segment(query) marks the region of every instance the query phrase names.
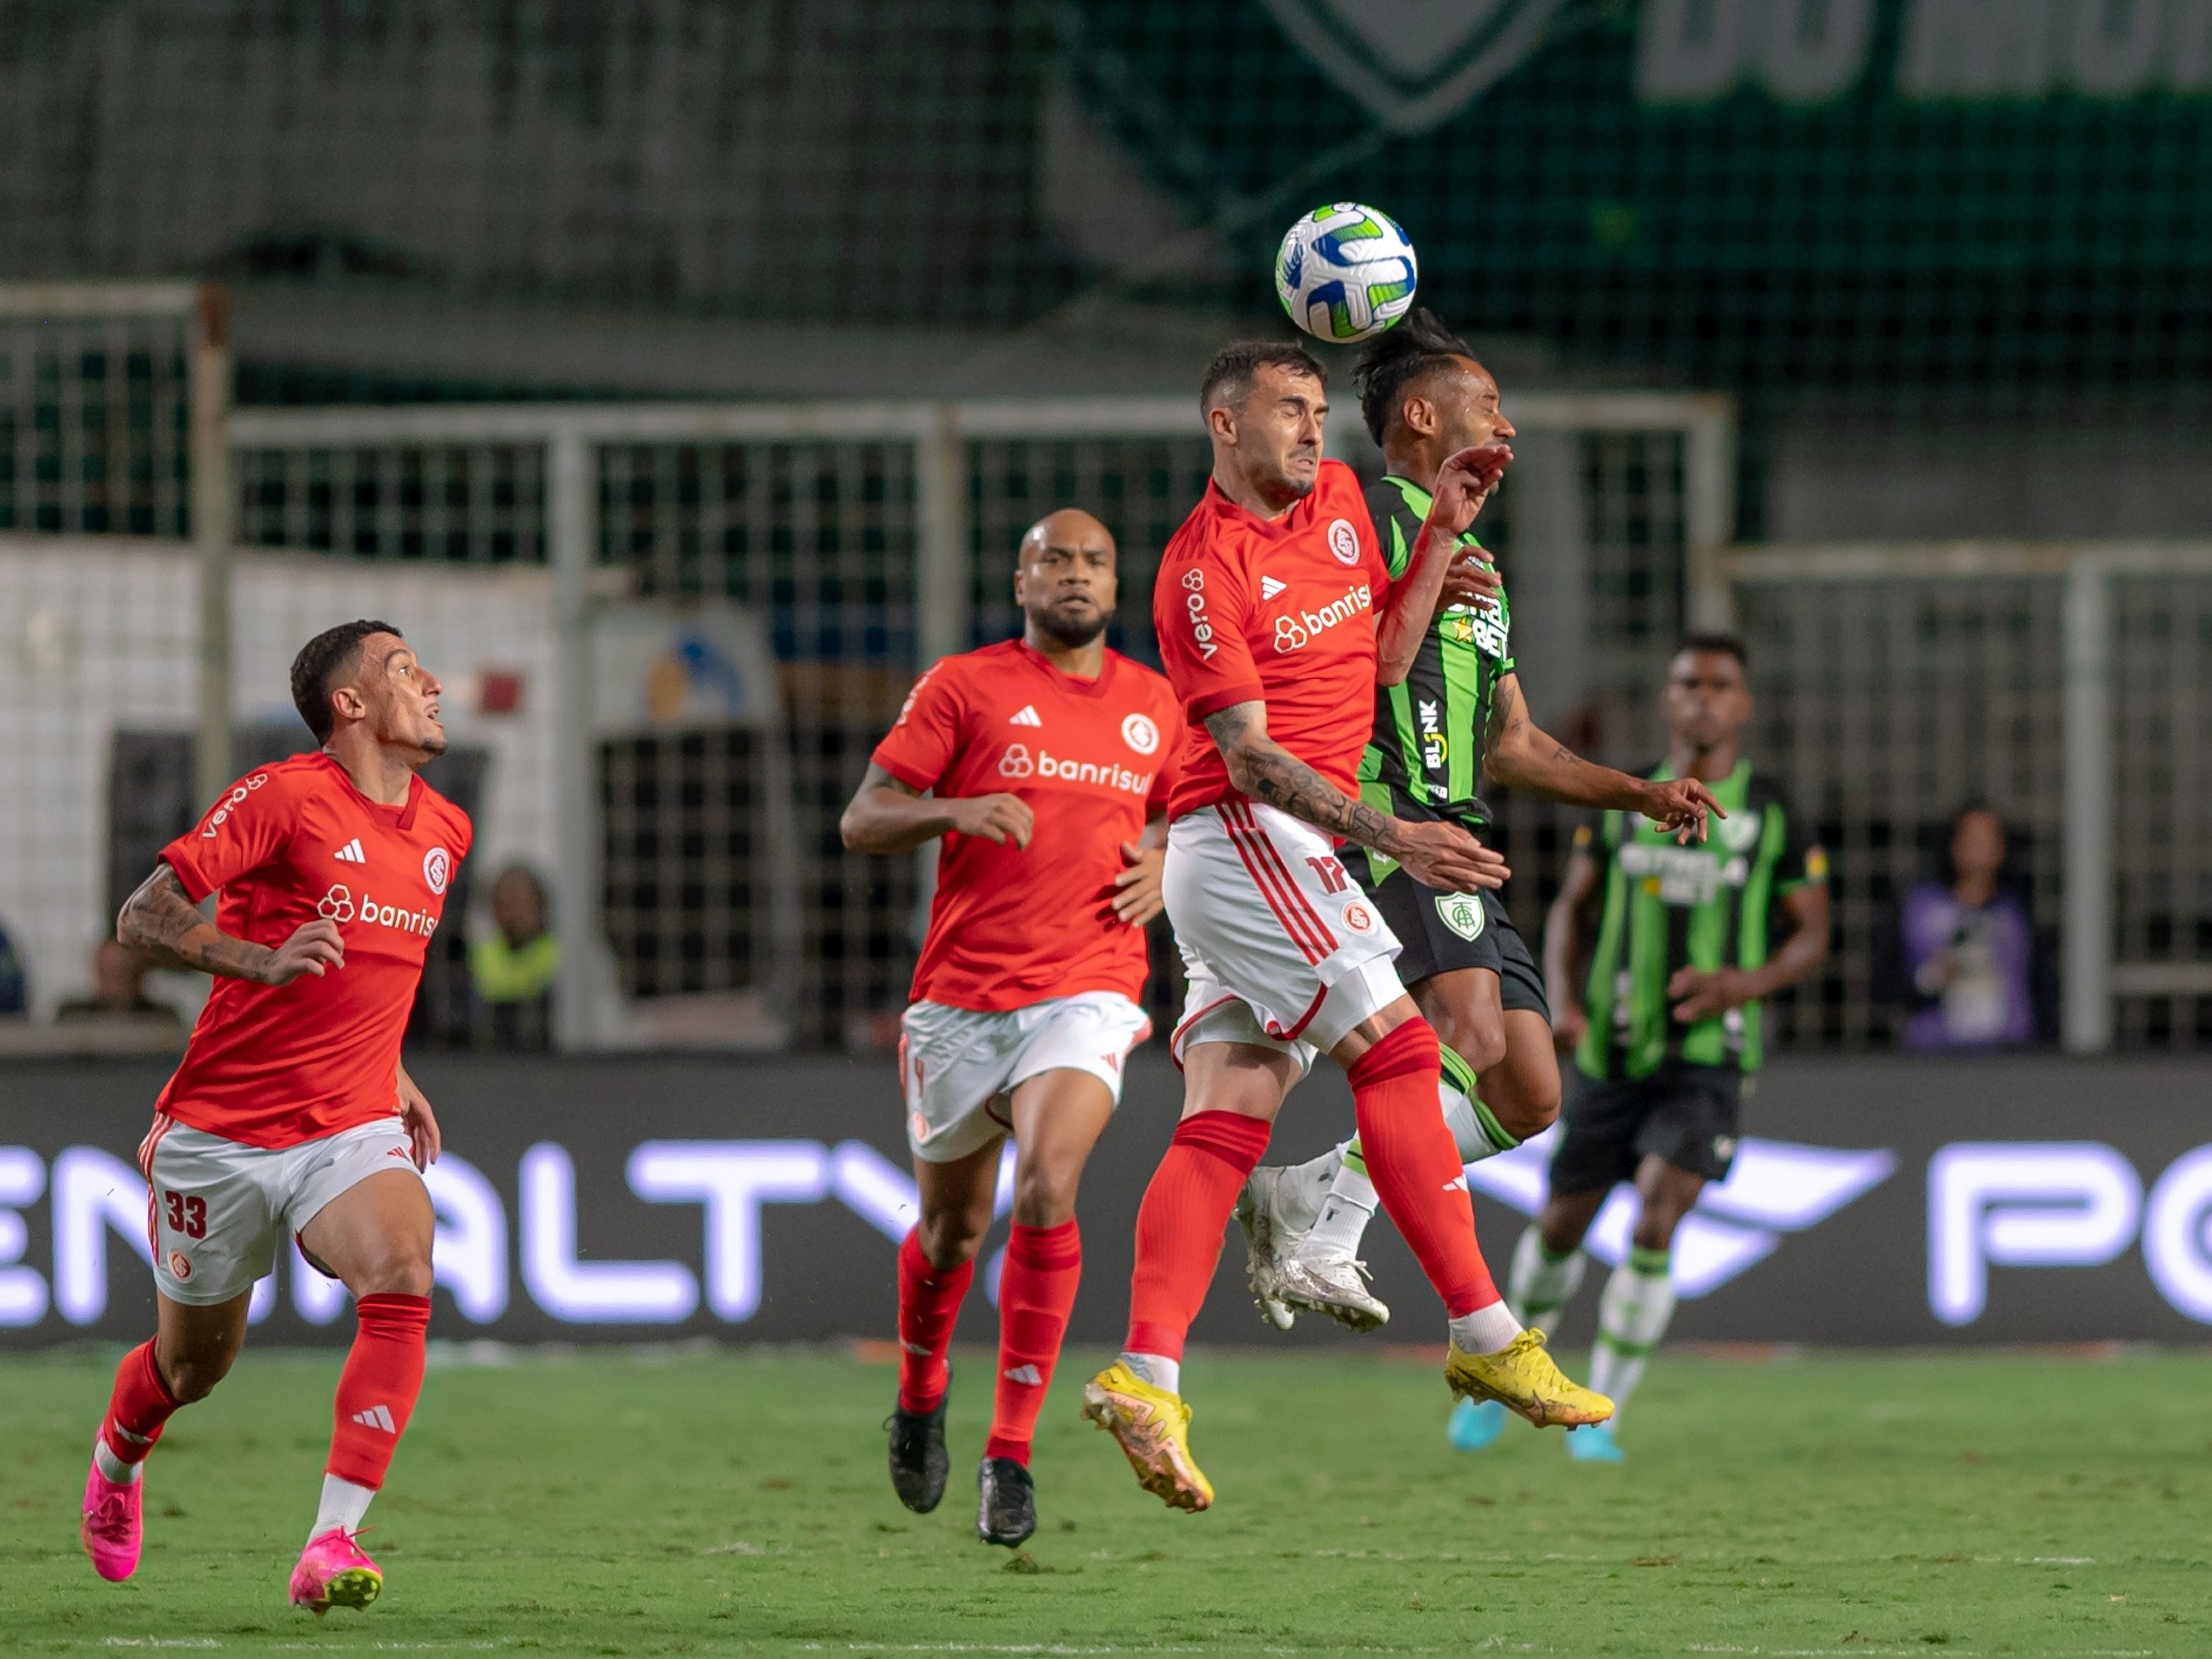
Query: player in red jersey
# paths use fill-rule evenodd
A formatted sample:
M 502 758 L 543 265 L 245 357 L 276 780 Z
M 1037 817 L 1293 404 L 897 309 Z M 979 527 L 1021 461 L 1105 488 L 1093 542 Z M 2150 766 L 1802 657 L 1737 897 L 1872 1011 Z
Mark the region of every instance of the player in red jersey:
M 1438 1042 L 1394 973 L 1398 941 L 1335 854 L 1340 838 L 1383 852 L 1428 887 L 1466 892 L 1503 884 L 1504 861 L 1455 823 L 1405 822 L 1359 803 L 1357 767 L 1371 731 L 1374 687 L 1402 680 L 1443 600 L 1457 543 L 1510 458 L 1503 444 L 1460 451 L 1441 466 L 1430 511 L 1401 580 L 1391 583 L 1356 477 L 1322 455 L 1326 371 L 1298 345 L 1255 343 L 1226 348 L 1208 368 L 1200 393 L 1215 462 L 1206 495 L 1167 547 L 1155 585 L 1155 632 L 1192 734 L 1191 758 L 1173 795 L 1162 892 L 1189 972 L 1188 1002 L 1173 1045 L 1186 1073 L 1183 1115 L 1140 1208 L 1127 1339 L 1121 1358 L 1086 1385 L 1085 1413 L 1115 1436 L 1143 1485 L 1175 1508 L 1203 1510 L 1214 1494 L 1191 1455 L 1179 1374 L 1185 1334 L 1208 1288 L 1237 1194 L 1259 1161 L 1284 1098 L 1322 1050 L 1346 1068 L 1369 1173 L 1385 1207 L 1447 1305 L 1447 1381 L 1455 1394 L 1498 1399 L 1538 1425 L 1601 1420 L 1611 1403 L 1567 1380 L 1507 1310 L 1480 1257 L 1460 1156 L 1438 1107 Z
M 1159 913 L 1165 808 L 1185 729 L 1168 681 L 1103 645 L 1117 597 L 1115 542 L 1089 514 L 1064 509 L 1033 525 L 1021 542 L 1014 592 L 1025 617 L 1023 638 L 941 660 L 919 680 L 843 817 L 845 844 L 873 854 L 899 854 L 943 836 L 932 916 L 902 1023 L 900 1062 L 921 1214 L 898 1252 L 900 1384 L 888 1431 L 891 1482 L 907 1507 L 926 1514 L 941 1500 L 949 1467 L 944 1437 L 949 1342 L 994 1204 L 1002 1140 L 1014 1137 L 1012 1225 L 999 1291 L 1000 1335 L 993 1426 L 978 1472 L 978 1537 L 1018 1546 L 1036 1528 L 1030 1455 L 1034 1425 L 1055 1365 L 1081 1269 L 1075 1197 L 1084 1164 L 1119 1100 L 1126 1054 L 1152 1030 L 1139 1000 L 1148 969 L 1143 926 Z
M 129 1577 L 140 1556 L 143 1465 L 173 1412 L 208 1395 L 232 1367 L 246 1335 L 250 1295 L 289 1234 L 312 1263 L 352 1291 L 359 1327 L 337 1390 L 333 1438 L 318 1513 L 289 1587 L 291 1601 L 321 1614 L 332 1606 L 366 1607 L 381 1589 L 381 1574 L 355 1539 L 421 1389 L 432 1285 L 433 1211 L 421 1173 L 441 1150 L 436 1117 L 399 1062 L 402 1036 L 453 875 L 472 841 L 470 820 L 416 775 L 447 745 L 438 711 L 441 686 L 389 623 L 362 620 L 325 631 L 303 647 L 290 671 L 295 702 L 322 748 L 245 776 L 180 838 L 122 909 L 117 937 L 167 966 L 210 972 L 216 981 L 139 1154 L 149 1185 L 158 1333 L 122 1360 L 88 1474 L 81 1535 L 98 1572 L 113 1581 Z M 219 892 L 214 923 L 194 907 Z

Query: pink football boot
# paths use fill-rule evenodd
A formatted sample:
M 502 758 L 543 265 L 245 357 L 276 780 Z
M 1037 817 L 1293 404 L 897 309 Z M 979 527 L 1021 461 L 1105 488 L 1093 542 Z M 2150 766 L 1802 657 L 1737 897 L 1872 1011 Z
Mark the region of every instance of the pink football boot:
M 290 1604 L 308 1608 L 320 1618 L 333 1606 L 364 1609 L 378 1597 L 383 1583 L 380 1570 L 359 1547 L 356 1534 L 342 1528 L 334 1528 L 309 1540 L 289 1580 Z
M 81 1536 L 83 1547 L 100 1577 L 112 1583 L 130 1579 L 138 1563 L 141 1551 L 143 1474 L 139 1480 L 122 1484 L 106 1479 L 95 1459 L 88 1474 L 82 1508 Z

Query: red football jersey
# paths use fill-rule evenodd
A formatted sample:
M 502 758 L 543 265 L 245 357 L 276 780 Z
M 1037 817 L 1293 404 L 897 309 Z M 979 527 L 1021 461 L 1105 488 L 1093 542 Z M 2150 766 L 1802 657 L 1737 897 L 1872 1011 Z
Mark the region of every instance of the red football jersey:
M 282 1149 L 395 1114 L 401 1041 L 451 880 L 473 839 L 468 817 L 416 777 L 404 806 L 371 802 L 333 758 L 319 751 L 276 763 L 240 779 L 192 830 L 162 852 L 194 902 L 219 890 L 216 924 L 224 933 L 274 948 L 318 915 L 337 921 L 344 945 L 344 965 L 276 988 L 220 975 L 157 1109 L 192 1127 L 251 1146 Z
M 908 787 L 953 798 L 1012 793 L 1031 807 L 1035 829 L 1028 848 L 951 833 L 942 838 L 930 925 L 912 984 L 911 999 L 979 1011 L 1006 1011 L 1090 990 L 1114 991 L 1139 1000 L 1148 969 L 1145 933 L 1113 915 L 1113 878 L 1128 866 L 1119 848 L 1139 842 L 1149 815 L 1164 811 L 1182 750 L 1183 726 L 1167 680 L 1109 649 L 1100 677 L 1090 681 L 1058 672 L 1043 655 L 1018 639 L 941 660 L 917 682 L 895 726 L 874 752 L 875 762 Z
M 1164 552 L 1154 590 L 1154 628 L 1166 672 L 1193 731 L 1184 771 L 1169 806 L 1174 817 L 1212 804 L 1232 793 L 1224 763 L 1202 724 L 1206 715 L 1237 702 L 1265 701 L 1269 735 L 1280 745 L 1355 799 L 1358 761 L 1372 732 L 1377 653 L 1374 617 L 1390 581 L 1357 477 L 1343 463 L 1324 459 L 1314 489 L 1279 520 L 1266 520 L 1229 501 L 1213 483 Z

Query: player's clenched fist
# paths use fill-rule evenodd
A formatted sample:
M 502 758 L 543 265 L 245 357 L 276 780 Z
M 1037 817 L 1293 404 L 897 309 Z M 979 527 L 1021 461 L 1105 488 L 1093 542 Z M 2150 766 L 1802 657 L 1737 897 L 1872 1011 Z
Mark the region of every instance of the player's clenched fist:
M 319 918 L 300 926 L 283 944 L 274 950 L 257 977 L 262 983 L 273 987 L 286 986 L 306 973 L 321 978 L 328 969 L 343 967 L 344 957 L 343 938 L 336 921 Z
M 948 804 L 955 831 L 1002 845 L 1011 841 L 1019 848 L 1026 850 L 1034 832 L 1034 815 L 1029 805 L 1017 796 L 1008 793 L 996 793 L 957 799 Z
M 1111 904 L 1115 915 L 1123 923 L 1141 928 L 1164 909 L 1161 886 L 1165 850 L 1123 842 L 1119 850 L 1128 866 L 1113 878 L 1116 890 Z
M 1395 848 L 1389 849 L 1415 881 L 1429 888 L 1462 892 L 1502 888 L 1510 873 L 1501 854 L 1482 844 L 1460 825 L 1443 823 L 1401 823 Z

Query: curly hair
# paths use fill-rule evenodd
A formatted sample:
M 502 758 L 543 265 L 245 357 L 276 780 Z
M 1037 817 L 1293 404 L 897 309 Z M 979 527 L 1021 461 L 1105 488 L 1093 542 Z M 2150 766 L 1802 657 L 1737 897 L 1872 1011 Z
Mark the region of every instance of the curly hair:
M 1404 389 L 1420 375 L 1450 364 L 1455 359 L 1474 360 L 1472 348 L 1451 332 L 1433 313 L 1422 307 L 1372 342 L 1360 356 L 1352 374 L 1364 422 L 1372 440 L 1380 447 L 1391 420 L 1397 415 Z

